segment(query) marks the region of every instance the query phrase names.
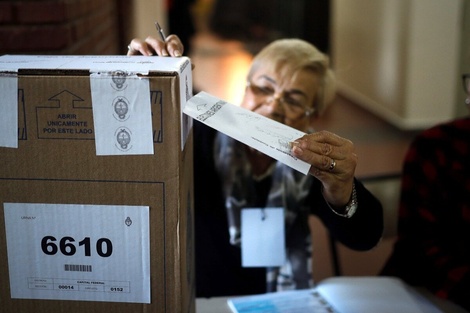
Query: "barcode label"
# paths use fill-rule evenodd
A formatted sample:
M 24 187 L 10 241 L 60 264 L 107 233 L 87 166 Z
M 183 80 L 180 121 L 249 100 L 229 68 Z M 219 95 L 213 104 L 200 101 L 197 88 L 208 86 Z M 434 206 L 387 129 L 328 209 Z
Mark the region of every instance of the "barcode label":
M 65 264 L 64 267 L 65 271 L 69 271 L 84 272 L 92 272 L 92 265 L 81 265 L 69 264 Z

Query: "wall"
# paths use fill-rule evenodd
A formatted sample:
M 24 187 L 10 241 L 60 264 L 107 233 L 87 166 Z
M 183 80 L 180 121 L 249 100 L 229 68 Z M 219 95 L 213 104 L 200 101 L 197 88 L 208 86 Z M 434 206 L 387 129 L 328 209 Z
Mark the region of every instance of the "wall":
M 168 30 L 167 15 L 165 4 L 164 1 L 166 0 L 135 0 L 133 7 L 133 11 L 131 14 L 133 23 L 129 26 L 132 31 L 129 31 L 128 42 L 133 38 L 137 37 L 143 39 L 150 35 L 155 36 L 157 35 L 155 25 L 157 21 L 164 30 Z M 168 32 L 165 33 L 168 35 Z
M 461 39 L 461 52 L 462 50 L 460 61 L 461 74 L 466 73 L 470 73 L 470 9 L 470 0 L 464 0 L 463 13 L 464 17 L 463 21 Z M 456 116 L 468 116 L 469 112 L 468 107 L 464 103 L 466 96 L 463 90 L 461 82 L 456 87 L 457 101 Z
M 79 55 L 86 54 L 116 54 L 122 52 L 119 47 L 118 0 L 76 0 L 68 1 L 64 0 L 48 1 L 20 1 L 8 0 L 0 2 L 0 54 L 75 54 Z
M 334 0 L 332 7 L 332 56 L 339 83 L 340 91 L 348 97 L 400 128 L 405 129 L 414 129 L 428 127 L 443 120 L 453 118 L 456 114 L 457 97 L 455 88 L 460 82 L 460 64 L 463 9 L 464 0 L 399 0 L 395 1 L 379 0 Z

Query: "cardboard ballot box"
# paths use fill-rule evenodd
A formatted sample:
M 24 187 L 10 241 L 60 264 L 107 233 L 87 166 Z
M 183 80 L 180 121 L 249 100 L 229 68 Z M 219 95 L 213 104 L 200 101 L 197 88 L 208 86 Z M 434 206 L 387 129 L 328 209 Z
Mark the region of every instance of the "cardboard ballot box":
M 132 57 L 118 56 L 6 56 L 0 57 L 0 189 L 0 312 L 139 312 L 195 312 L 193 228 L 193 173 L 191 120 L 182 113 L 182 107 L 192 94 L 191 66 L 189 58 Z

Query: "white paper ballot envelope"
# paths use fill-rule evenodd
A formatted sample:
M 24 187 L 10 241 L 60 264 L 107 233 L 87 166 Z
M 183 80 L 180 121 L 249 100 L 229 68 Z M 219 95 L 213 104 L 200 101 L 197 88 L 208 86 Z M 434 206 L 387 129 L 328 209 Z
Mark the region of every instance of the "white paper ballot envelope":
M 277 160 L 302 173 L 307 174 L 311 165 L 298 159 L 291 154 L 291 149 L 289 143 L 305 135 L 305 133 L 246 109 L 227 102 L 205 92 L 200 92 L 187 102 L 183 112 L 195 119 Z

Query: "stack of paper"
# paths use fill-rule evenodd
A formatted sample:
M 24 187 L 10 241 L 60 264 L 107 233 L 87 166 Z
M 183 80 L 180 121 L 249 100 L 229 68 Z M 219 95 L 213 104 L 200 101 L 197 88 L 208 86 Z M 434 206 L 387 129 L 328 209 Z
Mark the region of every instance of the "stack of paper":
M 230 299 L 228 301 L 228 305 L 234 313 L 266 313 L 270 312 L 283 313 L 300 313 L 304 312 L 315 313 L 339 313 L 321 296 L 319 292 L 313 289 L 305 290 L 285 291 L 253 296 L 248 296 Z
M 330 313 L 432 313 L 443 313 L 440 309 L 424 298 L 416 296 L 400 279 L 391 277 L 334 277 L 321 281 L 315 289 L 288 291 L 228 299 L 228 305 L 234 313 Z

